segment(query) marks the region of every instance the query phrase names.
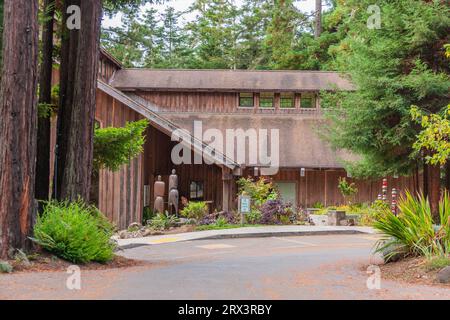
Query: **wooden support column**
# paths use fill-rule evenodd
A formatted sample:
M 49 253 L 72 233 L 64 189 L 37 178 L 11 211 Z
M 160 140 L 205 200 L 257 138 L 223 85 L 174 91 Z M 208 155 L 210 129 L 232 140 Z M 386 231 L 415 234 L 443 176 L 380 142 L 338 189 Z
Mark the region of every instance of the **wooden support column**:
M 226 167 L 222 167 L 222 182 L 223 186 L 222 191 L 222 210 L 226 212 L 230 210 L 231 209 L 232 187 L 233 176 L 231 171 L 232 170 Z

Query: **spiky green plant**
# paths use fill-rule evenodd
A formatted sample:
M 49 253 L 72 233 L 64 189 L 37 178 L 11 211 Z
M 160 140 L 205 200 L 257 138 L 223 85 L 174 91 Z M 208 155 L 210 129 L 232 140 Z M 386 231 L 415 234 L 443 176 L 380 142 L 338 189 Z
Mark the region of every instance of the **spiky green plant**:
M 440 202 L 439 209 L 440 225 L 435 225 L 433 219 L 429 202 L 423 195 L 412 196 L 408 191 L 406 194 L 400 198 L 398 205 L 399 209 L 399 216 L 394 216 L 387 207 L 377 218 L 377 221 L 373 224 L 374 228 L 382 232 L 383 238 L 378 241 L 375 251 L 381 253 L 390 252 L 384 257 L 389 260 L 393 255 L 416 256 L 425 256 L 429 258 L 436 256 L 448 257 L 450 246 L 450 203 L 449 194 L 445 192 Z
M 36 225 L 34 227 L 34 237 L 32 240 L 50 252 L 62 258 L 75 263 L 86 263 L 91 261 L 106 262 L 112 259 L 115 245 L 110 239 L 113 233 L 113 227 L 102 213 L 96 208 L 79 200 L 75 202 L 64 201 L 60 202 L 54 201 L 47 202 L 44 207 L 44 211 L 42 215 L 38 217 Z

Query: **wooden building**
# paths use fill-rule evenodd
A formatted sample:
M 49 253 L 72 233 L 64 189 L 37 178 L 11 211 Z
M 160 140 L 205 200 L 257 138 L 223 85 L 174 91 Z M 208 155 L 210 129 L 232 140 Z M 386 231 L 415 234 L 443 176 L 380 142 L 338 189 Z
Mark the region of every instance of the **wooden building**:
M 232 210 L 235 206 L 236 182 L 238 178 L 264 174 L 265 165 L 250 160 L 251 154 L 240 160 L 219 149 L 205 153 L 208 144 L 199 139 L 194 129 L 194 124 L 201 122 L 203 133 L 211 129 L 222 132 L 225 137 L 227 130 L 268 130 L 277 129 L 279 136 L 279 169 L 271 177 L 279 187 L 283 199 L 298 206 L 307 207 L 319 202 L 325 205 L 336 205 L 344 202 L 337 188 L 339 177 L 347 177 L 342 161 L 356 158 L 344 150 L 335 151 L 320 138 L 321 126 L 326 124 L 322 115 L 318 93 L 322 90 L 353 90 L 352 85 L 338 73 L 311 71 L 242 71 L 220 70 L 168 70 L 124 69 L 118 61 L 103 51 L 100 56 L 97 99 L 96 119 L 101 126 L 124 126 L 126 122 L 147 118 L 151 124 L 147 131 L 144 153 L 116 172 L 101 171 L 97 198 L 99 209 L 120 227 L 125 227 L 132 222 L 141 220 L 144 206 L 153 206 L 153 185 L 159 174 L 167 184 L 172 169 L 176 169 L 179 179 L 179 195 L 191 200 L 204 200 L 210 202 L 212 210 Z M 174 164 L 171 155 L 178 142 L 171 139 L 174 132 L 181 132 L 185 141 L 193 142 L 185 145 L 192 157 L 203 154 L 208 161 L 196 164 Z M 348 178 L 356 183 L 359 190 L 355 201 L 364 202 L 375 200 L 381 189 L 381 180 L 363 181 Z M 415 190 L 420 182 L 419 177 L 388 178 L 390 185 L 401 190 Z M 246 149 L 252 150 L 251 143 L 246 142 Z

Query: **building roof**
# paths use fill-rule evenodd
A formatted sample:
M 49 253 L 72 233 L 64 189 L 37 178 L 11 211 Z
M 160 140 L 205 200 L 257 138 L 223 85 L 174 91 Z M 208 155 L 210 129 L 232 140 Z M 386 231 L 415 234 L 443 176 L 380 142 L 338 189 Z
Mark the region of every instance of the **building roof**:
M 278 129 L 279 135 L 279 168 L 296 168 L 300 167 L 311 168 L 325 168 L 323 169 L 343 168 L 344 161 L 354 161 L 358 158 L 351 153 L 343 150 L 335 151 L 327 142 L 323 141 L 319 134 L 321 126 L 326 125 L 326 121 L 321 117 L 279 117 L 275 115 L 268 116 L 262 115 L 226 115 L 194 114 L 164 113 L 163 117 L 167 119 L 194 134 L 194 121 L 201 121 L 203 132 L 209 129 L 218 129 L 226 140 L 228 129 L 242 129 L 246 131 L 249 129 L 256 129 L 257 133 L 261 129 L 266 129 L 269 134 L 272 129 Z M 247 153 L 245 166 L 265 166 L 260 163 L 249 163 L 249 158 Z M 241 164 L 235 153 L 233 160 Z M 246 148 L 250 150 L 248 143 Z
M 262 71 L 240 70 L 168 70 L 146 69 L 126 69 L 118 70 L 110 83 L 115 88 L 126 91 L 135 90 L 204 91 L 295 91 L 346 90 L 353 90 L 354 88 L 350 81 L 341 74 L 336 72 L 312 71 Z
M 177 124 L 172 122 L 168 119 L 162 117 L 142 104 L 123 93 L 100 80 L 97 80 L 98 89 L 124 104 L 149 120 L 152 125 L 161 131 L 170 136 L 176 131 L 183 142 L 186 141 L 192 142 L 186 146 L 190 148 L 195 152 L 202 154 L 204 149 L 207 146 L 202 141 L 198 141 L 194 136 L 185 131 L 179 131 L 183 128 Z M 220 166 L 225 166 L 231 169 L 238 167 L 239 165 L 231 159 L 227 158 L 224 154 L 217 152 L 208 159 L 212 163 L 218 164 Z

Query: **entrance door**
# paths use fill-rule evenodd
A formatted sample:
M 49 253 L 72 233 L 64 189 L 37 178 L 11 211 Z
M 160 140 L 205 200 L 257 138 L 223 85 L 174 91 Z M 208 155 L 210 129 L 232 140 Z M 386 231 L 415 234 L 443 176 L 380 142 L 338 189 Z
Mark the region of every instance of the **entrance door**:
M 297 196 L 296 183 L 294 182 L 275 182 L 275 184 L 280 192 L 281 197 L 283 202 L 286 203 L 291 203 L 295 209 L 297 206 Z

